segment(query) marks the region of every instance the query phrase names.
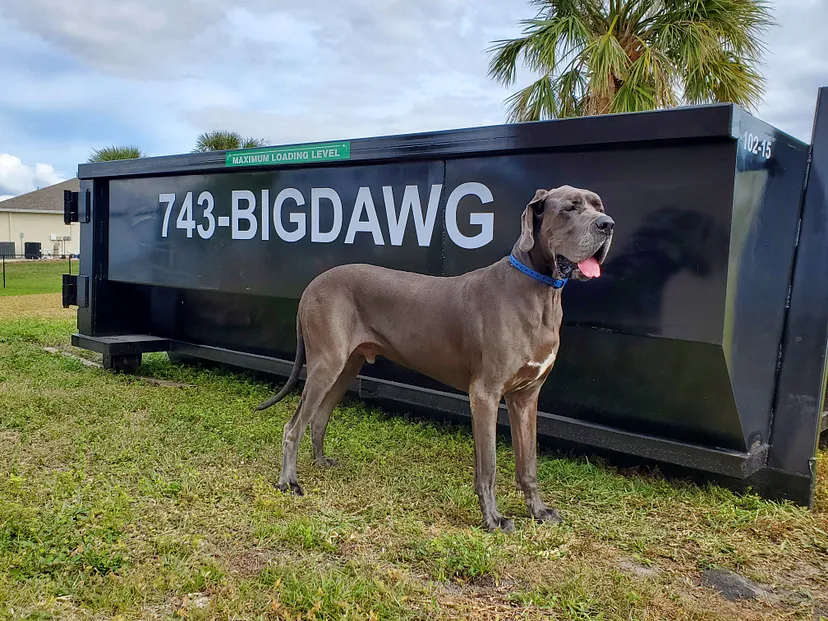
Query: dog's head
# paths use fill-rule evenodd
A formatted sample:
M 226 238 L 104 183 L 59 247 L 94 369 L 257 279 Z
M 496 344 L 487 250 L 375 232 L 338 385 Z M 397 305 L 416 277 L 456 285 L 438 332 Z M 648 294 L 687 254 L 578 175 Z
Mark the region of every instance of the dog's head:
M 521 234 L 517 244 L 519 249 L 530 254 L 536 262 L 540 262 L 559 277 L 586 280 L 600 275 L 600 266 L 605 260 L 611 245 L 614 223 L 613 219 L 605 214 L 601 198 L 594 192 L 569 186 L 563 186 L 549 190 L 539 189 L 524 210 L 521 223 Z

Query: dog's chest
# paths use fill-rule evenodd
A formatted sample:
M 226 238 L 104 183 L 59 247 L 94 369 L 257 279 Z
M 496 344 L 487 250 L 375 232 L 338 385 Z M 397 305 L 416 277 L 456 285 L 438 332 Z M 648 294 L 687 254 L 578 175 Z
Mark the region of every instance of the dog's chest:
M 508 388 L 511 390 L 519 390 L 527 387 L 540 380 L 544 379 L 554 364 L 557 356 L 558 347 L 556 346 L 546 351 L 542 357 L 539 355 L 529 356 L 520 362 L 516 372 L 512 379 Z
M 557 347 L 551 349 L 547 355 L 543 359 L 533 360 L 527 360 L 521 369 L 523 375 L 528 377 L 535 376 L 533 379 L 538 379 L 544 376 L 551 368 L 556 360 L 557 352 Z

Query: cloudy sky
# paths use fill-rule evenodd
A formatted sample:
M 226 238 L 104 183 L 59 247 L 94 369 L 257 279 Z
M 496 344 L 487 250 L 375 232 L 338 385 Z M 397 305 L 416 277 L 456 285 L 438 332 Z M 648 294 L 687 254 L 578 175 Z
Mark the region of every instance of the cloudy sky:
M 92 148 L 115 144 L 136 144 L 152 155 L 189 152 L 199 132 L 223 127 L 263 138 L 272 144 L 334 139 L 501 123 L 504 119 L 503 100 L 509 93 L 486 78 L 486 49 L 492 40 L 518 35 L 518 20 L 533 16 L 528 0 L 304 0 L 295 3 L 267 0 L 1 0 L 0 19 L 0 197 L 12 196 L 76 175 L 78 163 L 86 160 Z M 828 85 L 828 0 L 778 0 L 773 3 L 779 26 L 769 33 L 767 65 L 768 93 L 758 116 L 804 140 L 809 139 L 817 86 Z

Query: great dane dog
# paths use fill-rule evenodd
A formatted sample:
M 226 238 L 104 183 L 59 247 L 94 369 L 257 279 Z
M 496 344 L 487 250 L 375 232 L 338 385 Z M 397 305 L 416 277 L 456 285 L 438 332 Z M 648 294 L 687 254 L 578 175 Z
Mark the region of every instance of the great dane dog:
M 325 466 L 337 463 L 324 454 L 323 442 L 330 415 L 365 362 L 373 363 L 378 355 L 469 394 L 475 455 L 475 488 L 487 529 L 513 532 L 513 522 L 499 514 L 495 499 L 496 427 L 499 404 L 506 397 L 516 464 L 516 482 L 524 493 L 528 512 L 539 521 L 560 522 L 559 513 L 542 502 L 536 480 L 538 395 L 558 355 L 562 287 L 571 276 L 580 280 L 597 277 L 611 245 L 614 220 L 605 214 L 601 198 L 593 191 L 564 186 L 549 190 L 539 189 L 521 215 L 521 231 L 509 257 L 457 277 L 435 277 L 362 264 L 339 265 L 317 276 L 305 290 L 298 305 L 296 358 L 289 380 L 278 394 L 258 406 L 260 411 L 278 402 L 296 385 L 304 361 L 308 372 L 297 410 L 285 426 L 280 489 L 301 495 L 296 466 L 299 443 L 307 425 L 311 425 L 315 463 Z

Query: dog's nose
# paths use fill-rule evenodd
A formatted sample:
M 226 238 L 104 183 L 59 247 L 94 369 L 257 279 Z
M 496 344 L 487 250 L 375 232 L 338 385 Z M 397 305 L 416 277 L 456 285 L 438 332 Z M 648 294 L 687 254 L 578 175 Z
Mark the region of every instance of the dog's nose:
M 608 235 L 613 232 L 614 224 L 614 220 L 610 217 L 606 215 L 601 215 L 595 220 L 595 225 L 599 230 Z

